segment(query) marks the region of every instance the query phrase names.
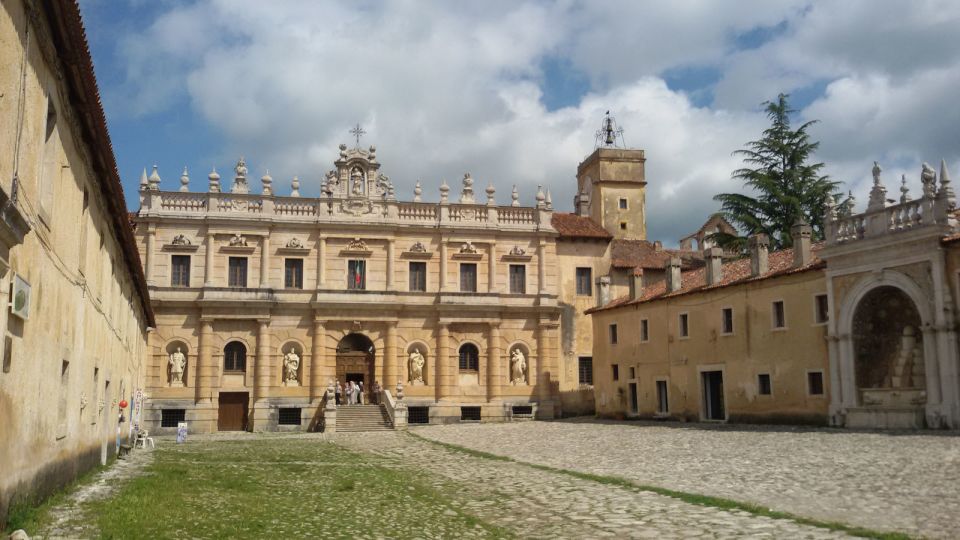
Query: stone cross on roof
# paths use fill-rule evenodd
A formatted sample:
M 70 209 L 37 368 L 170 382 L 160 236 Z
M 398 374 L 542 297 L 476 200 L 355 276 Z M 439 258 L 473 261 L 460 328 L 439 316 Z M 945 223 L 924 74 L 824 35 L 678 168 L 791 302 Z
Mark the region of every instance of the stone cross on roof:
M 359 148 L 359 142 L 361 137 L 367 133 L 361 126 L 357 123 L 355 127 L 348 132 L 355 136 L 356 142 L 356 147 Z

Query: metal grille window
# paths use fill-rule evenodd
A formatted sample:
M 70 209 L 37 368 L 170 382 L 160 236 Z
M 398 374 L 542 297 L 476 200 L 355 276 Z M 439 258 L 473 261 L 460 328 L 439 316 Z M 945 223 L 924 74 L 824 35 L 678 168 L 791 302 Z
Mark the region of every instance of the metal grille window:
M 246 348 L 241 342 L 234 342 L 228 343 L 224 349 L 224 372 L 240 372 L 245 371 L 245 364 Z
M 481 407 L 472 406 L 474 407 L 461 407 L 461 421 L 481 421 Z
M 525 265 L 510 265 L 509 269 L 510 289 L 510 294 L 526 294 L 526 280 Z
M 423 406 L 412 406 L 408 408 L 408 424 L 429 424 L 429 407 Z
M 668 413 L 669 411 L 668 393 L 667 382 L 663 380 L 656 381 L 656 388 L 658 408 L 656 412 L 663 414 Z
M 786 328 L 785 319 L 784 301 L 775 301 L 772 306 L 773 328 Z
M 617 324 L 609 324 L 609 336 L 611 344 L 618 344 L 618 331 Z
M 622 209 L 627 209 L 628 207 L 628 202 L 626 198 L 620 198 L 619 201 L 619 208 Z
M 301 425 L 301 408 L 279 408 L 278 415 L 278 425 Z
M 816 372 L 808 372 L 808 391 L 809 395 L 824 395 L 823 380 L 823 373 L 818 371 Z
M 592 272 L 591 268 L 585 267 L 578 267 L 576 270 L 576 294 L 582 296 L 592 296 Z
M 722 334 L 733 334 L 733 308 L 722 308 Z
M 285 259 L 285 279 L 284 283 L 286 288 L 301 289 L 303 288 L 303 259 L 296 258 L 294 259 Z
M 228 287 L 247 287 L 247 257 L 230 257 L 228 263 Z
M 646 318 L 640 321 L 640 341 L 645 342 L 649 341 L 649 322 Z
M 612 380 L 615 381 L 619 380 L 619 365 L 617 364 L 612 364 Z
M 679 333 L 680 337 L 689 337 L 689 318 L 688 314 L 684 313 L 679 315 Z
M 422 292 L 426 291 L 426 276 L 427 270 L 425 262 L 409 262 L 409 290 Z
M 468 343 L 461 346 L 459 353 L 459 369 L 462 371 L 479 371 L 479 352 L 477 347 L 472 344 Z
M 586 385 L 593 385 L 593 370 L 592 357 L 579 357 L 578 362 L 578 368 L 579 384 Z
M 189 287 L 190 275 L 190 255 L 173 255 L 171 258 L 171 286 L 176 287 Z
M 168 428 L 176 428 L 179 422 L 185 422 L 185 409 L 161 409 L 161 427 Z
M 474 263 L 460 263 L 460 292 L 476 292 L 477 288 L 477 265 Z
M 366 260 L 350 260 L 348 263 L 348 279 L 347 288 L 353 290 L 364 290 L 366 287 Z
M 815 295 L 815 323 L 824 323 L 828 322 L 829 318 L 828 299 L 827 295 Z
M 770 374 L 758 374 L 758 393 L 761 395 L 771 395 L 772 393 Z

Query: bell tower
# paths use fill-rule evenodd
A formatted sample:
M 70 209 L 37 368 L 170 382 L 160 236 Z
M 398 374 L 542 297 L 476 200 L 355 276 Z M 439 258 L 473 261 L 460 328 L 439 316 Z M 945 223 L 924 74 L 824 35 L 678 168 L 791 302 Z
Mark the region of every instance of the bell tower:
M 596 149 L 579 164 L 577 172 L 578 194 L 575 198 L 576 214 L 583 216 L 588 216 L 603 227 L 616 239 L 646 240 L 645 203 L 645 159 L 643 149 L 627 149 L 623 141 L 622 128 L 617 127 L 615 119 L 608 112 L 597 135 Z

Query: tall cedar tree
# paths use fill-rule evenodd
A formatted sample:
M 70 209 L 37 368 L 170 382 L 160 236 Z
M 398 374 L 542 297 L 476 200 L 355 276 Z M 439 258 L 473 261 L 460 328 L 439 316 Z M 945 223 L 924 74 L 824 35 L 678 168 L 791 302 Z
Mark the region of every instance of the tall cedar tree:
M 819 174 L 824 163 L 806 163 L 810 156 L 819 147 L 819 142 L 811 142 L 807 129 L 817 121 L 808 121 L 795 130 L 791 129 L 790 114 L 796 112 L 788 107 L 788 94 L 779 94 L 776 102 L 765 101 L 766 112 L 772 124 L 764 133 L 761 139 L 747 143 L 746 148 L 733 153 L 743 157 L 746 167 L 733 171 L 732 178 L 742 180 L 756 196 L 737 193 L 718 194 L 713 199 L 721 203 L 721 214 L 746 235 L 740 236 L 716 232 L 712 237 L 721 247 L 744 252 L 749 234 L 764 233 L 768 235 L 773 250 L 792 246 L 790 228 L 801 219 L 811 225 L 814 242 L 823 239 L 823 215 L 826 197 L 838 198 L 837 189 L 839 184 Z

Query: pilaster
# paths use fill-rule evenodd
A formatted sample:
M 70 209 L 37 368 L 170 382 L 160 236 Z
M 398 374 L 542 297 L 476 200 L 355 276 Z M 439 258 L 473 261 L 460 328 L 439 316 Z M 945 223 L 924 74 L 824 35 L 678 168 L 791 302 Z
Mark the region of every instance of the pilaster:
M 311 402 L 316 405 L 321 401 L 327 388 L 328 381 L 325 380 L 326 362 L 326 352 L 324 347 L 325 331 L 325 321 L 321 320 L 314 320 L 311 346 L 310 389 Z
M 438 325 L 438 333 L 435 360 L 435 375 L 436 401 L 440 401 L 450 395 L 451 390 L 450 386 L 449 375 L 450 370 L 449 361 L 450 356 L 449 343 L 449 330 L 448 323 L 440 322 Z
M 488 288 L 487 286 L 488 293 L 494 293 L 498 292 L 498 289 L 496 281 L 497 274 L 496 269 L 497 269 L 496 256 L 496 241 L 491 239 L 488 249 Z
M 260 274 L 260 288 L 269 288 L 270 281 L 269 268 L 270 256 L 269 252 L 270 248 L 269 232 L 263 236 L 261 240 L 261 251 Z
M 394 381 L 400 381 L 398 373 L 397 358 L 397 321 L 391 321 L 386 323 L 386 338 L 383 368 L 383 381 L 380 381 L 384 388 L 390 388 Z
M 487 346 L 488 355 L 487 362 L 487 399 L 489 403 L 500 399 L 502 394 L 502 371 L 501 367 L 502 361 L 501 348 L 500 321 L 489 323 L 488 345 Z
M 156 243 L 156 229 L 154 225 L 150 224 L 147 231 L 146 244 L 145 278 L 148 285 L 154 285 L 155 241 Z
M 206 234 L 205 253 L 204 286 L 211 287 L 215 286 L 214 279 L 214 275 L 215 239 L 215 235 L 210 233 Z

